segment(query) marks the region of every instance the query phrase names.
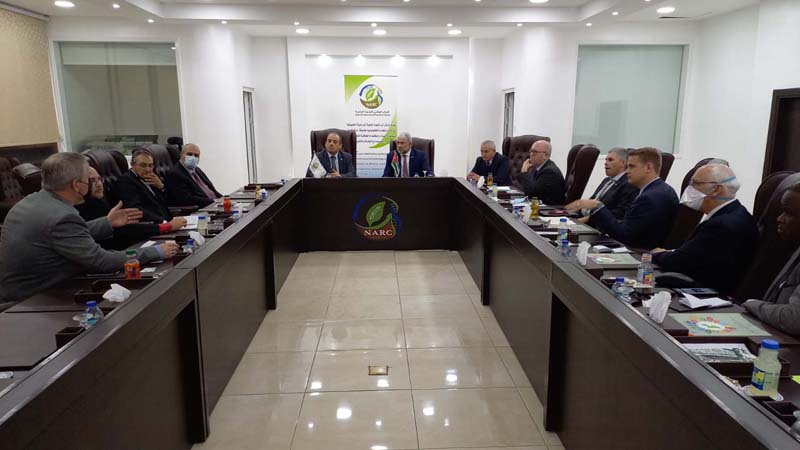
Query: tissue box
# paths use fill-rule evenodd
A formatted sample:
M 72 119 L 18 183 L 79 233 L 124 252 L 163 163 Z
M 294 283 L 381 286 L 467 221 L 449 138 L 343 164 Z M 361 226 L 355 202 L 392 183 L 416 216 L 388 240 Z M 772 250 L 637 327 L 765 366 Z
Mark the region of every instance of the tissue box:
M 67 344 L 84 330 L 82 327 L 68 327 L 58 331 L 55 335 L 55 337 L 57 348 L 60 348 Z

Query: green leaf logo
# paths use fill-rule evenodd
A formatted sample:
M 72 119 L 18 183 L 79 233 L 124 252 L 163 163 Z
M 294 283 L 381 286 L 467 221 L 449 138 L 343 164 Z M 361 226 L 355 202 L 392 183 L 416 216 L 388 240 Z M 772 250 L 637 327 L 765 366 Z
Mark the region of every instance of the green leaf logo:
M 371 207 L 368 211 L 366 215 L 366 219 L 369 226 L 372 226 L 380 220 L 383 215 L 384 209 L 386 204 L 385 200 L 381 202 L 377 203 Z

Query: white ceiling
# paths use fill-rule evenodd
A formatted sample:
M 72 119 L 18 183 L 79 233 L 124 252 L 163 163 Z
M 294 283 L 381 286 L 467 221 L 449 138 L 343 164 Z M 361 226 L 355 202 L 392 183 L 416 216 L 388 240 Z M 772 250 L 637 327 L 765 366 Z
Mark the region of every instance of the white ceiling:
M 526 0 L 413 0 L 407 3 L 402 0 L 260 0 L 72 0 L 77 6 L 69 9 L 55 7 L 52 0 L 0 0 L 6 3 L 49 16 L 97 17 L 118 18 L 144 22 L 148 19 L 170 24 L 227 21 L 229 26 L 239 27 L 252 35 L 275 36 L 296 36 L 294 21 L 310 29 L 313 36 L 371 36 L 369 24 L 375 21 L 393 37 L 430 37 L 446 35 L 445 23 L 451 23 L 463 31 L 462 37 L 502 37 L 516 29 L 518 24 L 553 24 L 576 25 L 591 22 L 596 26 L 614 22 L 655 21 L 667 22 L 655 11 L 661 6 L 673 6 L 677 9 L 671 16 L 686 17 L 678 20 L 701 20 L 758 3 L 758 0 L 551 0 L 545 4 L 533 4 Z M 122 7 L 116 10 L 111 5 L 116 2 Z M 614 10 L 620 13 L 612 17 Z

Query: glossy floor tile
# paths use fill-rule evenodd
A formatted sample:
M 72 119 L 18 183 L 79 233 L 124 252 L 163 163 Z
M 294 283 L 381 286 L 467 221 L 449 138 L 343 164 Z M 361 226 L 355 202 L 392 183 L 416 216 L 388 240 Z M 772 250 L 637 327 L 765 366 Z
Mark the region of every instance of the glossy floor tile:
M 321 391 L 392 390 L 403 389 L 410 389 L 408 362 L 405 350 L 362 350 L 340 351 L 319 351 L 316 355 L 307 388 L 308 392 Z M 388 376 L 369 376 L 369 366 L 388 366 Z
M 334 284 L 335 276 L 329 276 L 325 277 L 316 277 L 312 279 L 304 278 L 299 278 L 289 277 L 282 286 L 278 294 L 279 304 L 282 297 L 297 297 L 310 298 L 325 297 L 331 294 Z
M 478 318 L 465 319 L 439 318 L 412 318 L 403 320 L 407 347 L 412 348 L 461 347 L 491 347 L 493 344 L 482 323 Z
M 404 264 L 453 264 L 449 252 L 443 251 L 396 251 L 394 254 L 397 265 Z
M 338 269 L 337 276 L 339 278 L 351 279 L 354 278 L 392 278 L 396 277 L 396 265 L 392 262 L 387 263 L 353 263 L 341 264 Z
M 329 299 L 326 295 L 325 297 L 310 297 L 284 298 L 279 297 L 278 302 L 281 306 L 275 310 L 268 313 L 265 320 L 269 322 L 324 320 L 329 304 Z
M 346 320 L 369 319 L 402 319 L 400 300 L 399 296 L 395 295 L 351 295 L 349 296 L 335 296 L 331 298 L 326 317 L 327 320 Z
M 448 263 L 408 263 L 404 264 L 397 264 L 396 271 L 398 277 L 415 277 L 426 276 L 432 274 L 445 274 L 458 276 L 458 274 L 452 266 Z
M 277 352 L 275 353 L 250 353 L 244 355 L 226 388 L 223 395 L 240 395 L 282 393 L 301 393 L 305 391 L 306 382 L 310 372 L 315 352 Z
M 434 317 L 457 318 L 477 318 L 477 313 L 469 298 L 466 294 L 443 294 L 439 295 L 401 296 L 400 300 L 402 308 L 403 318 L 427 318 Z
M 351 278 L 337 277 L 333 290 L 333 296 L 362 295 L 395 295 L 399 294 L 398 285 L 396 277 Z
M 290 448 L 296 423 L 304 394 L 279 394 L 269 395 L 222 396 L 210 417 L 210 436 L 205 443 L 196 445 L 192 448 L 200 450 L 286 450 Z
M 426 274 L 421 274 L 410 277 L 406 277 L 399 273 L 397 280 L 399 285 L 400 294 L 405 296 L 418 295 L 453 294 L 465 294 L 466 292 L 458 276 L 453 273 L 443 273 L 434 272 Z
M 514 387 L 513 382 L 505 366 L 494 348 L 478 347 L 474 348 L 414 349 L 408 349 L 408 355 L 412 389 L 472 388 L 479 387 Z
M 489 313 L 482 316 L 480 318 L 494 346 L 499 347 L 508 347 L 510 344 L 493 314 Z
M 262 323 L 248 348 L 247 352 L 271 352 L 294 351 L 316 351 L 323 326 L 323 321 L 275 322 L 269 321 L 265 319 Z M 273 313 L 267 313 L 267 319 Z
M 413 390 L 415 412 L 420 448 L 474 447 L 543 445 L 544 441 L 536 429 L 533 421 L 516 389 L 512 388 L 493 388 L 489 389 Z
M 531 387 L 531 383 L 526 375 L 513 351 L 510 347 L 497 347 L 497 350 L 501 357 L 517 387 Z
M 343 350 L 366 349 L 386 349 L 403 348 L 405 344 L 402 320 L 353 320 L 351 321 L 327 321 L 324 326 L 318 350 Z
M 314 393 L 306 394 L 292 445 L 292 450 L 346 450 L 409 449 L 417 448 L 417 442 L 411 391 L 351 392 Z

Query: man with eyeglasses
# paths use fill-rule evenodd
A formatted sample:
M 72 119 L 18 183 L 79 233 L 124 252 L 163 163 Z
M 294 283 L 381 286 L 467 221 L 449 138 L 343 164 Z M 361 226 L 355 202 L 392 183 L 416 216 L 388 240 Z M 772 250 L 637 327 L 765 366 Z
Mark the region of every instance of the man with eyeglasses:
M 42 190 L 26 196 L 11 209 L 3 224 L 3 232 L 0 238 L 0 311 L 43 290 L 54 286 L 79 274 L 88 272 L 101 273 L 115 272 L 121 269 L 127 259 L 125 252 L 104 250 L 96 241 L 111 237 L 114 229 L 138 222 L 142 214 L 136 209 L 123 209 L 119 203 L 104 216 L 88 222 L 81 218 L 74 206 L 82 203 L 90 188 L 88 163 L 85 157 L 77 153 L 64 152 L 51 155 L 42 163 Z M 136 250 L 138 258 L 144 263 L 158 259 L 170 258 L 177 253 L 178 247 L 172 242 Z
M 532 143 L 528 158 L 523 164 L 520 174 L 517 179 L 526 195 L 530 197 L 536 197 L 547 205 L 564 205 L 566 190 L 565 180 L 562 173 L 555 163 L 550 159 L 552 150 L 551 144 L 543 139 Z
M 690 276 L 698 286 L 716 289 L 721 293 L 728 294 L 734 290 L 754 252 L 758 236 L 758 231 L 755 219 L 735 197 L 741 185 L 731 167 L 720 164 L 708 164 L 699 168 L 691 179 L 691 183 L 683 193 L 681 203 L 690 208 L 704 213 L 704 217 L 688 239 L 678 248 L 671 252 L 660 248 L 653 250 L 653 262 L 660 266 L 663 272 L 678 272 Z
M 115 186 L 116 194 L 126 208 L 137 208 L 143 212 L 143 221 L 158 223 L 171 221 L 173 217 L 169 210 L 164 183 L 154 171 L 154 160 L 151 152 L 143 147 L 133 151 L 130 171 L 119 178 Z

